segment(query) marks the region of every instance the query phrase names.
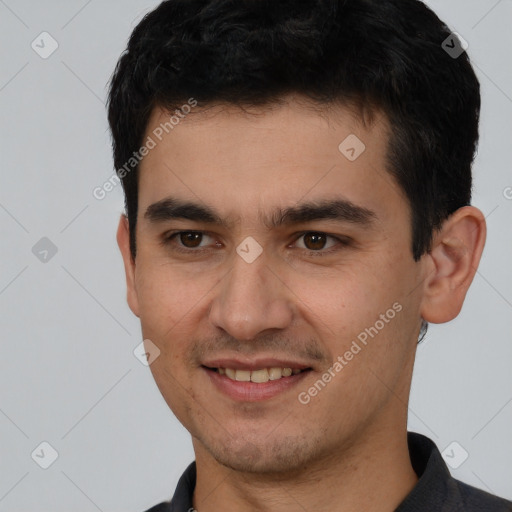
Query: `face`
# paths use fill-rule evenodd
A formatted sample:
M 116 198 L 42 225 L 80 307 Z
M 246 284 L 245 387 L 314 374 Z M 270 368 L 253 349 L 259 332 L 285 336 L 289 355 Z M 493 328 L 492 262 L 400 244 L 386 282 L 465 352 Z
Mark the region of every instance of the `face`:
M 159 141 L 153 133 L 170 115 L 155 109 L 146 132 L 157 142 L 140 164 L 136 263 L 128 265 L 128 298 L 131 309 L 141 320 L 143 336 L 161 351 L 150 367 L 160 391 L 171 409 L 192 435 L 197 457 L 208 457 L 234 469 L 268 473 L 290 471 L 337 454 L 392 429 L 405 429 L 407 400 L 420 320 L 421 285 L 425 267 L 412 259 L 410 209 L 404 196 L 386 170 L 387 122 L 381 115 L 365 128 L 352 111 L 338 106 L 323 115 L 292 97 L 285 105 L 245 113 L 232 106 L 217 106 L 201 112 L 198 107 Z

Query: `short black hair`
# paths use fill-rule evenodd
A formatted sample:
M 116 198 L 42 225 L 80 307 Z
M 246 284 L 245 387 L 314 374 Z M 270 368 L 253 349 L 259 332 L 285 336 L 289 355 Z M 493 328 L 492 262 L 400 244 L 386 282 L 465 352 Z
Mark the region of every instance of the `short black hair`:
M 388 170 L 407 197 L 412 211 L 412 231 L 411 252 L 416 261 L 431 248 L 433 234 L 455 210 L 471 203 L 471 167 L 477 146 L 480 103 L 479 83 L 465 51 L 458 55 L 446 50 L 460 44 L 445 24 L 420 0 L 168 0 L 146 15 L 134 30 L 113 74 L 109 90 L 108 117 L 113 139 L 114 165 L 122 181 L 129 227 L 131 256 L 136 257 L 135 231 L 138 205 L 138 165 L 129 172 L 119 172 L 142 145 L 150 115 L 156 106 L 171 111 L 193 98 L 201 105 L 227 104 L 264 107 L 280 101 L 289 94 L 297 93 L 325 107 L 333 104 L 358 105 L 371 111 L 380 110 L 386 115 L 391 130 L 387 153 Z

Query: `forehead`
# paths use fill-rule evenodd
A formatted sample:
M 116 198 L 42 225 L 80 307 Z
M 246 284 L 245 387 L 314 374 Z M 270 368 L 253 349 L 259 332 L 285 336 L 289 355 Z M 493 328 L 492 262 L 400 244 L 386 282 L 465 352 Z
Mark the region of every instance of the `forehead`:
M 242 109 L 233 105 L 198 106 L 168 122 L 173 113 L 160 108 L 154 110 L 149 121 L 144 140 L 153 139 L 154 145 L 140 164 L 139 189 L 139 212 L 168 196 L 209 205 L 227 218 L 253 217 L 255 223 L 263 218 L 260 212 L 298 204 L 301 200 L 320 201 L 336 196 L 373 211 L 379 211 L 386 202 L 403 202 L 403 194 L 387 170 L 387 150 L 389 126 L 384 115 L 377 111 L 369 123 L 354 108 L 335 106 L 321 108 L 310 102 L 292 99 L 280 105 Z

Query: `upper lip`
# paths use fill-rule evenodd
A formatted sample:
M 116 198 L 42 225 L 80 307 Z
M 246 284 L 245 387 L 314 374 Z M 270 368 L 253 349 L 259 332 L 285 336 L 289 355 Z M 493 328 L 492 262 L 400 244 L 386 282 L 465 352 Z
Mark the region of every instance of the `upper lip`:
M 252 371 L 265 368 L 271 368 L 275 367 L 297 369 L 303 370 L 306 369 L 311 368 L 311 365 L 304 363 L 287 359 L 275 358 L 269 358 L 245 359 L 238 357 L 236 358 L 223 358 L 213 359 L 203 362 L 203 366 L 210 368 L 227 368 L 237 370 L 243 370 Z

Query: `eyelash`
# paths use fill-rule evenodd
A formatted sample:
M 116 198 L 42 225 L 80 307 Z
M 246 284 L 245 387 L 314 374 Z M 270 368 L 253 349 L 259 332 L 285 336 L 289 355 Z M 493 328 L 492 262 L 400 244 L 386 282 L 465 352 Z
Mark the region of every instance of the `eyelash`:
M 350 240 L 342 238 L 319 231 L 305 231 L 298 234 L 294 241 L 294 243 L 307 234 L 317 234 L 324 235 L 328 238 L 330 238 L 338 242 L 337 244 L 328 249 L 324 250 L 321 249 L 316 251 L 305 249 L 301 249 L 304 251 L 310 256 L 319 257 L 327 256 L 337 251 L 342 247 L 346 247 L 350 245 Z M 175 238 L 182 234 L 191 233 L 199 233 L 203 235 L 211 236 L 207 231 L 187 230 L 185 231 L 177 231 L 166 234 L 162 241 L 162 245 L 167 246 L 175 245 L 173 244 Z M 176 245 L 171 250 L 184 254 L 191 254 L 208 251 L 210 249 L 202 249 L 200 248 L 196 249 L 184 248 Z

